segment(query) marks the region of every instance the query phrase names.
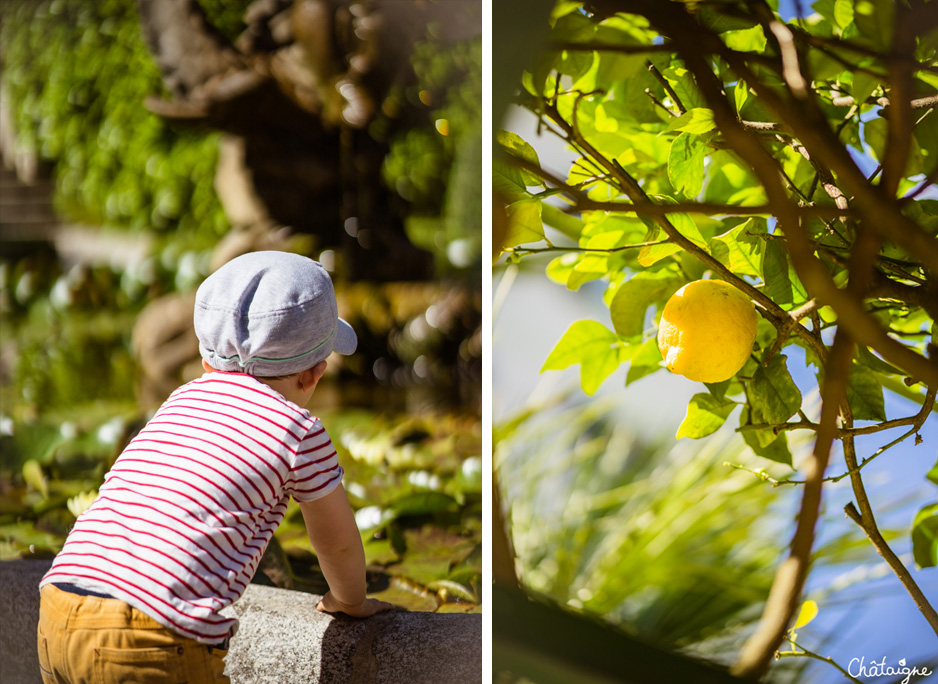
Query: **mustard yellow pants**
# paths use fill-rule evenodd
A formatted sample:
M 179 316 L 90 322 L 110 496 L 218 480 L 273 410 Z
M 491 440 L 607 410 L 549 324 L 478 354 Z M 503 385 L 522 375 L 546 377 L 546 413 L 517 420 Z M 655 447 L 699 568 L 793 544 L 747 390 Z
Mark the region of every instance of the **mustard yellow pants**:
M 41 592 L 38 638 L 39 667 L 45 684 L 230 684 L 229 678 L 223 674 L 225 650 L 204 645 L 170 631 L 142 612 L 119 600 L 77 595 L 46 584 Z

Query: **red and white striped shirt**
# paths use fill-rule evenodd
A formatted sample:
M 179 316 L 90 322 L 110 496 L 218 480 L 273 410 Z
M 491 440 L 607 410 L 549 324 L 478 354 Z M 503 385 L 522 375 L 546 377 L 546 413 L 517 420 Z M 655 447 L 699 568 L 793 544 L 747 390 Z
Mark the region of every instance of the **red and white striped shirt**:
M 171 630 L 203 643 L 220 643 L 238 623 L 218 613 L 241 596 L 253 576 L 265 548 L 285 514 L 290 495 L 297 501 L 311 501 L 332 492 L 344 476 L 334 447 L 320 420 L 249 375 L 213 372 L 178 388 L 122 453 L 106 476 L 96 501 L 80 517 L 40 585 L 64 582 L 111 595 L 141 610 Z

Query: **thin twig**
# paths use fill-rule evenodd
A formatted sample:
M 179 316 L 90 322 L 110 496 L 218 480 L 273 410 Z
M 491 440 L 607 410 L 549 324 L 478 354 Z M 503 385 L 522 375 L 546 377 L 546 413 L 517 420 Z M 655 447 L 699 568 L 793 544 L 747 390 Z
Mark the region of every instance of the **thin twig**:
M 538 247 L 515 247 L 504 250 L 507 252 L 518 254 L 557 252 L 597 253 L 610 254 L 632 249 L 636 249 L 670 243 L 670 240 L 660 240 L 629 244 L 611 248 L 593 248 L 570 246 L 552 246 L 540 248 Z
M 845 513 L 852 520 L 864 531 L 878 553 L 886 562 L 897 576 L 932 629 L 938 636 L 938 613 L 930 603 L 913 578 L 909 571 L 888 545 L 878 528 L 873 518 L 871 509 L 866 514 L 861 514 L 851 502 L 845 508 Z M 868 499 L 860 507 L 869 506 Z M 845 456 L 847 451 L 847 440 L 845 440 Z M 850 479 L 859 479 L 855 473 Z M 862 497 L 857 496 L 859 503 Z M 862 496 L 865 500 L 865 491 Z
M 670 116 L 673 117 L 678 117 L 680 114 L 669 109 L 650 89 L 646 88 L 644 92 L 652 101 L 652 102 Z
M 673 204 L 656 204 L 648 202 L 637 202 L 603 201 L 587 199 L 578 200 L 574 209 L 578 211 L 588 211 L 631 212 L 655 215 L 674 213 L 695 213 L 713 216 L 771 216 L 773 212 L 772 205 L 743 206 L 704 202 L 680 202 Z M 795 207 L 796 214 L 806 218 L 829 219 L 845 218 L 853 215 L 852 210 L 826 206 L 807 205 Z
M 738 427 L 735 431 L 740 432 L 758 430 L 771 430 L 776 434 L 791 430 L 804 429 L 816 431 L 820 428 L 820 425 L 809 421 L 801 421 L 797 422 L 771 423 L 765 423 L 751 424 Z
M 859 473 L 865 466 L 887 450 L 900 443 L 909 437 L 919 432 L 921 426 L 916 426 L 909 431 L 885 445 L 881 447 L 875 452 L 861 462 L 854 468 L 846 471 L 840 475 L 827 478 L 829 482 L 838 482 L 846 477 L 851 476 L 855 473 Z
M 778 328 L 776 339 L 772 346 L 764 355 L 763 362 L 767 364 L 775 354 L 779 352 L 782 347 L 789 337 L 795 326 L 799 324 L 802 319 L 808 316 L 818 308 L 818 301 L 813 298 L 797 309 L 789 313 L 790 321 Z
M 922 408 L 917 414 L 903 418 L 889 420 L 873 425 L 856 428 L 843 428 L 841 432 L 852 436 L 869 434 L 873 434 L 888 429 L 909 425 L 913 425 L 917 432 L 920 428 L 929 414 L 935 402 L 937 388 L 928 388 Z
M 627 45 L 619 43 L 580 42 L 564 41 L 553 41 L 546 47 L 551 50 L 612 52 L 622 54 L 632 54 L 636 55 L 666 52 L 674 52 L 674 46 L 666 43 L 660 44 Z
M 822 656 L 811 651 L 805 648 L 796 642 L 791 637 L 787 640 L 796 648 L 801 649 L 800 651 L 794 651 L 776 652 L 776 658 L 789 657 L 808 657 L 830 664 L 838 670 L 849 680 L 858 684 L 866 684 L 854 677 L 846 670 L 831 658 Z
M 670 83 L 660 72 L 655 65 L 650 62 L 647 65 L 647 69 L 661 85 L 681 114 L 688 112 L 686 108 L 681 100 L 674 90 Z
M 920 431 L 922 425 L 930 413 L 935 403 L 935 391 L 930 389 L 920 412 L 914 416 L 893 421 L 891 427 L 904 424 L 913 424 L 912 429 L 883 446 L 855 466 L 838 475 L 825 477 L 824 482 L 836 483 L 847 477 L 859 472 L 867 465 L 883 453 Z M 764 480 L 769 481 L 773 486 L 806 484 L 804 480 L 787 479 L 783 480 L 776 480 L 764 475 L 759 471 L 751 470 L 742 466 L 730 463 L 725 463 L 735 468 L 748 471 Z M 840 428 L 841 435 L 857 430 L 856 428 Z M 808 428 L 812 426 L 793 423 L 791 429 L 799 427 Z M 764 427 L 773 428 L 779 427 L 769 425 Z

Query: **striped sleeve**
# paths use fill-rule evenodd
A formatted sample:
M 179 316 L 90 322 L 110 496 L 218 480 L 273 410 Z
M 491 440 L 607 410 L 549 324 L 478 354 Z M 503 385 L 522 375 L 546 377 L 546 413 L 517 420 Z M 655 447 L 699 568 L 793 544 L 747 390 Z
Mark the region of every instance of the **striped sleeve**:
M 317 417 L 313 422 L 312 426 L 298 446 L 289 480 L 285 483 L 284 490 L 298 502 L 312 501 L 322 497 L 334 490 L 342 480 L 344 472 L 339 464 L 336 450 L 328 434 Z

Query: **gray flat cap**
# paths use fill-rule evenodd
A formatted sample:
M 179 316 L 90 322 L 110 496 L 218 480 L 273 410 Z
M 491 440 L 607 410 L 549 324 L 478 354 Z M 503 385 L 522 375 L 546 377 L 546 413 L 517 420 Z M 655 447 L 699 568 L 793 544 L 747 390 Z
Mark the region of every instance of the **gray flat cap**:
M 224 265 L 204 281 L 197 291 L 194 322 L 202 356 L 215 370 L 246 373 L 258 377 L 289 375 L 314 366 L 332 353 L 352 354 L 357 346 L 357 337 L 350 325 L 339 317 L 332 281 L 327 271 L 317 261 L 288 252 L 262 251 L 242 255 Z

